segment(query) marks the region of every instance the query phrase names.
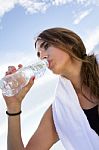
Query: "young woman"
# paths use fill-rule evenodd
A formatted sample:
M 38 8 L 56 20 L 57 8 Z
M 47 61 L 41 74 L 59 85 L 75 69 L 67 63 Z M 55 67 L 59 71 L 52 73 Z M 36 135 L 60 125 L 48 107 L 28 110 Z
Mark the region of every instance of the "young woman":
M 45 113 L 42 119 L 38 128 L 29 141 L 25 148 L 22 141 L 20 119 L 21 107 L 23 99 L 34 83 L 34 78 L 31 78 L 29 83 L 16 95 L 12 97 L 8 97 L 4 96 L 5 101 L 7 106 L 8 122 L 8 150 L 49 150 L 52 146 L 55 143 L 59 140 L 61 140 L 66 150 L 97 150 L 99 149 L 99 116 L 98 112 L 99 98 L 99 68 L 97 60 L 95 54 L 87 55 L 85 47 L 82 41 L 78 35 L 72 31 L 67 29 L 61 28 L 53 28 L 45 30 L 39 34 L 35 43 L 35 46 L 37 50 L 37 55 L 42 59 L 47 58 L 49 65 L 49 69 L 54 73 L 60 75 L 56 91 L 55 100 Z M 7 71 L 7 74 L 13 73 L 13 67 Z

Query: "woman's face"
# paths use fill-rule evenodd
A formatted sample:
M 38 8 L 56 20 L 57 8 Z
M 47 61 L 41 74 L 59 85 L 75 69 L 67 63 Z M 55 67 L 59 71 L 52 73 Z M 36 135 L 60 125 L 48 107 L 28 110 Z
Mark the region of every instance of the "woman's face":
M 36 45 L 37 53 L 38 53 L 40 58 L 42 59 L 46 58 L 48 61 L 49 65 L 48 69 L 49 67 L 50 71 L 51 69 L 53 73 L 63 75 L 66 73 L 66 68 L 67 70 L 69 66 L 71 61 L 71 58 L 69 54 L 63 51 L 62 50 L 51 45 L 48 45 L 47 41 L 45 44 L 46 45 L 41 48 L 40 45 L 44 42 L 40 40 L 41 41 L 38 41 Z

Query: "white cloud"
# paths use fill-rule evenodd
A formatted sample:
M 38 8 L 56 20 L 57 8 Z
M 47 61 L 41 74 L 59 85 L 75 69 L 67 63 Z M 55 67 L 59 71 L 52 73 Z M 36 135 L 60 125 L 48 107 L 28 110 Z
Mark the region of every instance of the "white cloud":
M 95 5 L 99 5 L 99 0 L 48 0 L 52 2 L 52 4 L 59 6 L 57 5 L 65 4 L 70 2 L 74 2 L 78 4 L 85 5 L 86 6 L 91 4 Z
M 83 19 L 87 16 L 92 12 L 92 9 L 88 9 L 90 10 L 87 10 L 79 12 L 79 15 L 78 13 L 76 14 L 75 15 L 76 20 L 75 18 L 74 23 L 75 24 L 79 24 L 81 21 Z
M 48 7 L 48 3 L 47 5 L 46 1 L 42 1 L 32 0 L 20 0 L 16 3 L 20 3 L 18 4 L 20 5 L 26 9 L 26 12 L 28 12 L 32 14 L 33 13 L 41 11 L 39 12 L 45 12 Z
M 67 3 L 74 2 L 73 0 L 0 0 L 0 17 L 1 17 L 6 13 L 10 11 L 17 5 L 19 5 L 25 9 L 25 11 L 31 14 L 37 12 L 45 12 L 49 6 L 50 7 L 52 5 L 57 5 L 55 6 L 63 5 Z M 95 5 L 99 5 L 99 0 L 75 0 L 75 3 L 80 4 L 88 5 L 91 4 Z
M 17 2 L 17 0 L 0 0 L 0 16 L 2 16 L 7 12 L 8 12 L 12 9 L 13 9 L 15 5 Z
M 90 31 L 90 34 L 89 32 L 85 40 L 85 44 L 87 51 L 88 54 L 89 52 L 94 50 L 94 49 L 99 43 L 99 27 L 98 27 L 95 29 Z
M 99 5 L 99 0 L 76 0 L 77 2 L 78 3 L 86 5 L 86 6 L 91 4 L 95 5 Z
M 33 0 L 0 0 L 0 15 L 1 17 L 6 13 L 13 9 L 17 4 L 23 7 L 26 11 L 27 12 L 32 13 L 39 12 L 39 11 L 43 12 L 47 9 L 48 5 L 46 2 L 47 1 L 41 1 L 35 0 L 37 1 Z
M 73 1 L 74 0 L 51 0 L 52 4 L 52 5 L 56 5 L 56 6 L 65 4 Z

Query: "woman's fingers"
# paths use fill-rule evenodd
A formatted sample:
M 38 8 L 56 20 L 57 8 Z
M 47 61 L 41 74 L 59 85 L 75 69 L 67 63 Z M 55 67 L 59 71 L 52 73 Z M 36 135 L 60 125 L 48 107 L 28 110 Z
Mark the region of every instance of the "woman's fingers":
M 20 64 L 18 65 L 18 69 L 22 68 L 23 66 L 24 65 Z
M 13 73 L 17 71 L 15 67 L 16 66 L 8 66 L 8 71 L 6 71 L 5 75 L 8 75 Z
M 28 91 L 29 91 L 32 86 L 34 82 L 35 77 L 34 76 L 32 77 L 31 78 L 29 82 L 22 90 L 22 91 L 19 92 L 19 95 L 23 95 L 21 96 L 24 97 Z M 7 75 L 11 74 L 17 71 L 16 67 L 14 66 L 8 66 L 8 71 L 4 74 Z M 23 66 L 24 65 L 20 64 L 18 65 L 18 69 L 22 68 Z
M 5 75 L 8 75 L 14 73 L 19 69 L 23 67 L 23 66 L 24 65 L 20 64 L 19 63 L 18 68 L 17 70 L 15 66 L 8 66 L 8 69 L 5 73 Z
M 17 69 L 16 68 L 15 66 L 8 66 L 8 71 L 12 71 Z
M 5 73 L 5 76 L 9 75 L 9 72 L 7 70 Z
M 19 92 L 18 97 L 21 99 L 23 99 L 30 89 L 34 83 L 34 81 L 35 77 L 33 77 L 35 76 L 31 77 L 27 85 Z
M 18 70 L 14 67 L 16 66 L 8 66 L 8 71 L 6 71 L 10 74 L 16 72 Z
M 35 77 L 33 77 L 35 76 L 31 77 L 28 83 L 24 88 L 25 93 L 27 93 L 30 89 L 32 86 L 34 82 Z

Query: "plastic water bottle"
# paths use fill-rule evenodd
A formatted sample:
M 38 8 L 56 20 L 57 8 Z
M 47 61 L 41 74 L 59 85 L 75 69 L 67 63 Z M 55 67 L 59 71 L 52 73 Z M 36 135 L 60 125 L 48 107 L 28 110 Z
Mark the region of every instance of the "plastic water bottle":
M 0 80 L 0 88 L 2 91 L 3 95 L 9 96 L 13 96 L 17 94 L 29 81 L 30 77 L 35 76 L 35 78 L 38 78 L 42 76 L 45 72 L 48 65 L 48 63 L 46 59 L 44 60 L 40 60 L 33 64 L 22 68 L 20 69 L 16 72 L 12 74 L 6 76 Z

